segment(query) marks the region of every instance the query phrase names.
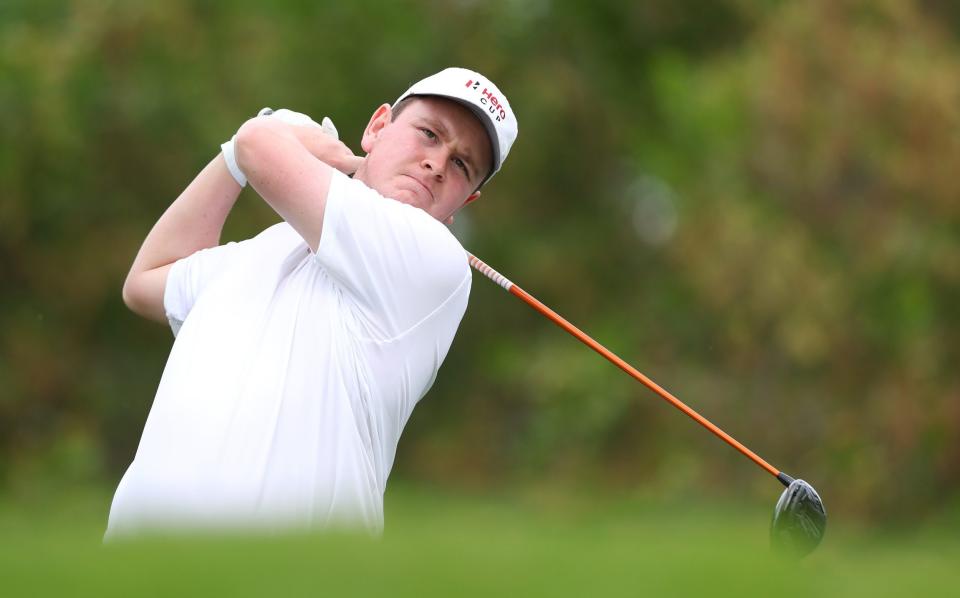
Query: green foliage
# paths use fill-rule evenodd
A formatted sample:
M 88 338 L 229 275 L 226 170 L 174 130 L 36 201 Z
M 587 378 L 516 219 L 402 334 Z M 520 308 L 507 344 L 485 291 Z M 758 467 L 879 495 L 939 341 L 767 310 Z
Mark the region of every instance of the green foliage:
M 960 496 L 960 351 L 960 191 L 954 171 L 960 160 L 960 29 L 951 3 L 894 0 L 571 2 L 540 0 L 380 2 L 20 1 L 0 3 L 0 242 L 0 487 L 12 491 L 43 479 L 115 481 L 132 456 L 170 345 L 169 333 L 129 315 L 119 299 L 123 276 L 152 222 L 245 119 L 266 105 L 331 116 L 352 148 L 376 105 L 392 101 L 410 82 L 450 64 L 486 71 L 508 94 L 521 122 L 519 139 L 503 172 L 484 191 L 484 199 L 460 215 L 455 230 L 467 247 L 785 471 L 813 481 L 834 513 L 899 522 L 938 512 Z M 494 286 L 478 278 L 464 322 L 435 387 L 414 415 L 399 449 L 395 477 L 492 488 L 533 476 L 622 492 L 637 485 L 670 496 L 700 492 L 705 485 L 717 496 L 768 497 L 773 490 L 754 467 Z M 229 222 L 224 240 L 244 238 L 277 219 L 252 191 L 245 191 Z

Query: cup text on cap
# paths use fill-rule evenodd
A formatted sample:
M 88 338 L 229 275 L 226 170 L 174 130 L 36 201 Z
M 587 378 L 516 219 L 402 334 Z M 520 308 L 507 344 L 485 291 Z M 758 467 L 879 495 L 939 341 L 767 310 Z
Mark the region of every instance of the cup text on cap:
M 505 109 L 501 106 L 497 97 L 485 87 L 481 93 L 479 100 L 480 104 L 487 107 L 488 111 L 495 116 L 497 122 L 507 119 L 507 115 Z M 480 81 L 467 80 L 466 86 L 475 90 L 479 89 Z

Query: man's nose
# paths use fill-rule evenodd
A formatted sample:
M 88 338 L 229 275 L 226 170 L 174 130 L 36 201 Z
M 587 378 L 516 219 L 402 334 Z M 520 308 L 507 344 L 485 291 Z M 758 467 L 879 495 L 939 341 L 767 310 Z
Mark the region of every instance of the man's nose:
M 422 162 L 422 167 L 439 180 L 443 180 L 445 173 L 445 160 L 440 156 L 432 154 L 425 156 Z

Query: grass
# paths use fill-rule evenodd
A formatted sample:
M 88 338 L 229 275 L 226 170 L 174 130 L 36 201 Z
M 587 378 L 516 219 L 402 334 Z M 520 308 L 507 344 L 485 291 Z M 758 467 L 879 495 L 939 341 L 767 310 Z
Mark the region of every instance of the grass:
M 382 539 L 345 535 L 306 535 L 268 538 L 234 537 L 147 540 L 107 546 L 100 543 L 110 496 L 96 492 L 79 493 L 76 497 L 0 503 L 0 568 L 3 596 L 303 596 L 326 595 L 455 596 L 635 596 L 640 595 L 863 596 L 947 595 L 960 580 L 954 566 L 960 559 L 960 537 L 930 530 L 891 534 L 852 529 L 833 519 L 824 543 L 812 556 L 797 562 L 770 553 L 766 535 L 768 512 L 759 506 L 669 505 L 653 501 L 570 498 L 557 494 L 478 498 L 399 487 L 388 491 L 386 533 Z

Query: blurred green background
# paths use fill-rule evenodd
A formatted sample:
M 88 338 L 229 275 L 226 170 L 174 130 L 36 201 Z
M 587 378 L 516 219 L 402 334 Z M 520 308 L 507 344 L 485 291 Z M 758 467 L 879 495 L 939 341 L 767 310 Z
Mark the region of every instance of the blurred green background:
M 133 457 L 172 339 L 169 330 L 137 319 L 123 307 L 119 291 L 128 266 L 153 222 L 244 120 L 265 105 L 330 116 L 356 152 L 363 127 L 378 104 L 392 101 L 413 81 L 452 64 L 478 69 L 499 83 L 518 115 L 520 134 L 505 168 L 454 226 L 465 246 L 774 464 L 818 487 L 834 520 L 900 529 L 958 517 L 960 498 L 960 5 L 949 0 L 651 1 L 472 0 L 405 2 L 2 0 L 0 6 L 0 494 L 5 504 L 24 504 L 39 496 L 94 493 L 104 518 L 110 494 Z M 470 307 L 435 386 L 414 413 L 400 444 L 391 482 L 476 496 L 534 487 L 614 499 L 641 495 L 657 501 L 752 502 L 771 507 L 780 489 L 775 480 L 487 280 L 475 277 Z M 278 219 L 249 188 L 229 219 L 224 241 L 247 238 Z

